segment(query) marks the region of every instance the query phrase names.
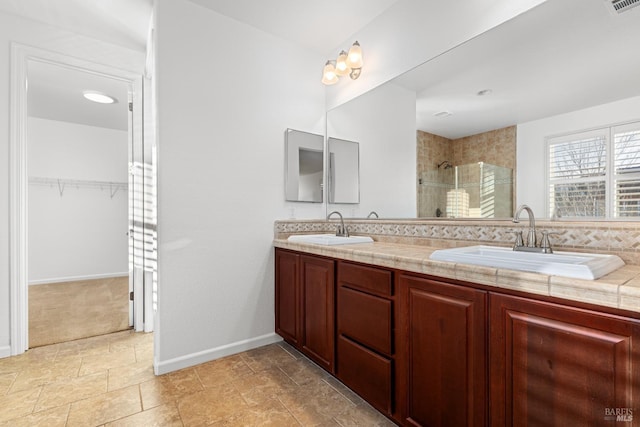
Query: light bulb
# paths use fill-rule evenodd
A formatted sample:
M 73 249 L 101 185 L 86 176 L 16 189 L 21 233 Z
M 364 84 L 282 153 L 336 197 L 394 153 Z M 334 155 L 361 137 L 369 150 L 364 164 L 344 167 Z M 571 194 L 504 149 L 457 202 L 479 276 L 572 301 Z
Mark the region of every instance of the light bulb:
M 347 64 L 347 60 L 348 56 L 346 51 L 342 50 L 339 55 L 336 62 L 336 72 L 338 76 L 344 76 L 350 73 L 350 68 Z
M 334 84 L 338 82 L 338 77 L 333 61 L 327 61 L 323 70 L 322 83 L 326 85 L 330 85 Z
M 363 62 L 362 50 L 358 42 L 356 40 L 353 44 L 349 51 L 347 59 L 346 64 L 349 68 L 355 69 L 362 68 Z

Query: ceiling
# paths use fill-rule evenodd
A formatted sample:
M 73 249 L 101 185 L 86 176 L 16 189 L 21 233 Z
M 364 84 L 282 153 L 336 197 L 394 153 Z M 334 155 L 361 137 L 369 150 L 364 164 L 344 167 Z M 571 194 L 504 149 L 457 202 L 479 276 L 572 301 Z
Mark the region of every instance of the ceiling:
M 298 0 L 191 0 L 192 2 L 322 54 L 327 54 L 339 44 L 399 0 L 326 0 L 322 2 L 302 2 Z M 29 62 L 29 114 L 39 118 L 76 122 L 87 125 L 118 129 L 127 129 L 126 110 L 126 84 L 91 74 L 47 64 Z M 0 13 L 19 16 L 135 50 L 145 51 L 153 0 L 0 0 Z M 92 89 L 113 95 L 121 101 L 112 105 L 92 104 L 80 96 L 83 90 Z
M 288 0 L 189 0 L 205 7 L 244 23 L 295 43 L 324 55 L 337 56 L 338 52 L 332 52 L 339 44 L 350 37 L 399 0 L 332 0 L 314 1 Z
M 395 83 L 417 92 L 417 129 L 452 139 L 484 132 L 630 97 L 640 95 L 640 55 L 635 41 L 640 39 L 640 6 L 614 16 L 602 0 L 550 0 L 519 16 L 395 79 Z M 490 89 L 490 94 L 478 97 L 478 91 Z M 437 117 L 433 115 L 439 112 L 451 112 L 449 116 Z
M 637 76 L 640 69 L 640 55 L 633 51 L 635 44 L 631 40 L 640 40 L 640 6 L 616 16 L 608 11 L 602 0 L 549 0 L 537 7 L 398 78 L 395 82 L 417 92 L 417 127 L 450 138 L 465 136 L 640 94 Z M 189 0 L 197 4 L 320 53 L 334 55 L 333 49 L 399 0 L 326 0 L 322 2 L 302 2 L 298 0 Z M 0 0 L 0 12 L 21 16 L 137 50 L 144 50 L 152 8 L 152 0 Z M 119 129 L 126 125 L 122 118 L 126 107 L 122 87 L 116 88 L 112 80 L 74 74 L 65 77 L 57 67 L 38 64 L 30 72 L 30 112 L 41 117 L 80 121 L 92 125 Z M 113 107 L 114 115 L 107 117 L 105 105 L 88 106 L 83 98 L 70 95 L 80 93 L 85 89 L 94 89 L 113 94 L 122 101 Z M 478 97 L 476 92 L 485 89 L 493 90 L 488 96 Z M 452 112 L 449 117 L 434 117 L 440 111 Z
M 43 23 L 136 50 L 144 51 L 146 44 L 152 9 L 153 0 L 0 0 L 0 12 L 28 18 Z
M 128 127 L 128 102 L 129 84 L 123 81 L 110 78 L 81 70 L 33 60 L 28 60 L 28 81 L 27 100 L 28 116 L 34 117 L 126 131 Z M 117 103 L 109 104 L 101 104 L 89 101 L 83 97 L 83 90 L 92 90 L 107 94 L 117 99 Z

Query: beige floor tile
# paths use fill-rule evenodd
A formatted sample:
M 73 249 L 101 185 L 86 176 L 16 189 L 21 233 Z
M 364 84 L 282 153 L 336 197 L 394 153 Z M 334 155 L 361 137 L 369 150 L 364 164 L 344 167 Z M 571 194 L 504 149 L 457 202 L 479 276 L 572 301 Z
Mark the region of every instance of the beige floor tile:
M 95 426 L 119 419 L 142 411 L 141 407 L 139 387 L 138 385 L 106 393 L 80 401 L 71 404 L 67 425 L 68 427 L 79 426 Z
M 0 374 L 0 397 L 5 395 L 6 394 L 7 394 L 17 375 L 17 372 L 11 372 L 13 373 L 8 373 Z
M 21 391 L 0 397 L 0 421 L 5 421 L 31 414 L 41 392 L 41 387 Z
M 13 393 L 18 391 L 30 389 L 66 378 L 76 377 L 80 368 L 81 358 L 72 359 L 57 361 L 49 363 L 39 363 L 26 369 L 20 371 L 17 376 L 15 381 L 8 393 Z
M 242 353 L 241 355 L 252 370 L 256 371 L 277 367 L 282 364 L 287 363 L 296 358 L 295 355 L 287 351 L 277 344 L 272 344 Z
M 254 374 L 241 355 L 234 355 L 199 365 L 194 368 L 203 386 L 206 388 L 212 387 L 228 383 L 245 376 Z
M 85 339 L 70 341 L 58 344 L 59 351 L 56 357 L 57 360 L 66 358 L 94 356 L 103 354 L 109 351 L 109 342 L 102 336 L 98 337 L 92 337 Z M 47 347 L 39 347 L 38 349 Z
M 0 423 L 0 427 L 65 427 L 68 415 L 70 405 L 64 405 L 44 411 L 34 413 L 2 423 Z
M 260 371 L 252 375 L 243 377 L 232 383 L 248 405 L 253 406 L 261 404 L 285 393 L 294 393 L 300 388 L 283 372 L 277 368 Z
M 155 377 L 153 366 L 150 362 L 137 362 L 137 363 L 109 369 L 108 374 L 108 390 L 110 391 L 145 382 L 154 379 Z
M 272 399 L 259 405 L 245 409 L 230 416 L 222 420 L 215 422 L 211 425 L 217 427 L 235 427 L 258 426 L 291 427 L 298 427 L 301 425 L 284 406 L 278 400 Z
M 79 371 L 79 375 L 86 375 L 113 368 L 130 365 L 136 363 L 135 350 L 131 347 L 114 352 L 110 352 L 90 357 L 83 357 L 81 366 Z
M 281 395 L 277 397 L 302 425 L 331 425 L 336 424 L 335 417 L 356 406 L 324 381 L 321 380 L 314 383 L 310 383 L 303 387 L 299 387 L 295 392 Z
M 179 412 L 175 403 L 171 403 L 156 407 L 106 424 L 106 427 L 176 427 L 182 427 L 183 425 Z
M 307 359 L 305 358 L 300 358 L 279 365 L 280 369 L 293 380 L 296 384 L 301 385 L 307 384 L 321 379 L 331 377 L 328 373 Z
M 144 409 L 146 410 L 162 404 L 174 402 L 185 396 L 202 391 L 204 389 L 193 367 L 156 377 L 152 380 L 140 384 L 141 395 Z
M 39 411 L 67 404 L 81 400 L 107 392 L 107 371 L 99 373 L 85 376 L 66 379 L 50 383 L 44 386 L 34 410 Z
M 238 392 L 233 386 L 227 385 L 204 390 L 200 392 L 189 395 L 178 400 L 178 407 L 181 418 L 185 426 L 197 426 L 208 425 L 222 420 L 235 414 L 246 410 L 247 406 Z
M 137 344 L 134 348 L 137 362 L 144 362 L 153 363 L 154 357 L 154 352 L 153 343 L 150 345 L 146 344 Z
M 382 414 L 365 403 L 349 408 L 344 412 L 335 416 L 335 420 L 343 427 L 370 426 L 371 427 L 392 427 L 396 425 L 384 416 Z
M 390 426 L 390 422 L 342 384 L 290 346 L 282 342 L 160 376 L 154 376 L 152 367 L 153 335 L 125 331 L 32 349 L 25 354 L 0 360 L 0 426 L 101 426 L 107 423 L 111 426 L 198 426 L 202 425 L 241 426 L 274 425 L 279 426 Z

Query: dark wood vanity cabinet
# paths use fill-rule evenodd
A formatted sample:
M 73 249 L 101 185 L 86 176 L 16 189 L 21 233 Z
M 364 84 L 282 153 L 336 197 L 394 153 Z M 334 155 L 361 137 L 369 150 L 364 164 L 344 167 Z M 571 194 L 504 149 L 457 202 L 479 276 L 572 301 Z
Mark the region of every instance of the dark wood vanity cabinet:
M 616 310 L 586 310 L 585 305 L 490 290 L 482 286 L 435 277 L 276 249 L 276 332 L 398 424 L 410 426 L 602 426 L 611 425 L 640 426 L 640 320 L 613 314 Z
M 335 287 L 335 260 L 277 249 L 275 257 L 276 261 L 275 312 L 276 322 L 275 329 L 284 339 L 328 371 L 334 373 L 335 335 L 335 313 L 334 309 Z
M 398 277 L 398 306 L 401 331 L 398 338 L 398 351 L 402 368 L 398 373 L 398 382 L 405 385 L 399 394 L 404 407 L 400 410 L 404 424 L 422 426 L 483 426 L 487 425 L 486 310 L 487 292 L 433 280 L 416 275 L 400 273 Z
M 336 376 L 345 384 L 360 395 L 378 410 L 389 416 L 393 416 L 394 402 L 394 342 L 393 273 L 385 269 L 339 261 L 337 268 L 337 335 Z
M 640 324 L 634 320 L 556 304 L 490 293 L 490 370 L 491 374 L 490 405 L 491 426 L 505 426 L 526 425 L 571 426 L 640 425 Z

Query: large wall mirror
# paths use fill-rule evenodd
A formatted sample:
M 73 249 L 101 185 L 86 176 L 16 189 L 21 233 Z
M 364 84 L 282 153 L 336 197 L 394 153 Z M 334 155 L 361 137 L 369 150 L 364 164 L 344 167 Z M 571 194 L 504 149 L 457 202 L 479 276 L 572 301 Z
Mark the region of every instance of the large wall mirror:
M 286 200 L 290 201 L 323 203 L 324 152 L 324 136 L 291 129 L 286 129 L 285 134 L 285 178 Z
M 383 218 L 452 217 L 506 218 L 512 216 L 514 203 L 526 203 L 535 191 L 537 198 L 544 198 L 544 186 L 545 166 L 543 158 L 526 158 L 527 164 L 516 164 L 518 147 L 533 142 L 521 140 L 518 130 L 521 125 L 551 118 L 559 122 L 566 114 L 640 96 L 640 56 L 632 40 L 640 40 L 640 7 L 618 14 L 611 12 L 603 0 L 548 0 L 542 4 L 361 96 L 327 112 L 327 131 L 329 136 L 337 134 L 360 143 L 361 202 L 351 212 L 358 216 L 375 209 Z M 544 138 L 539 138 L 534 144 L 544 144 Z M 541 218 L 545 212 L 537 211 Z

